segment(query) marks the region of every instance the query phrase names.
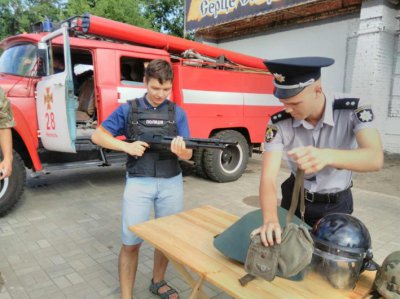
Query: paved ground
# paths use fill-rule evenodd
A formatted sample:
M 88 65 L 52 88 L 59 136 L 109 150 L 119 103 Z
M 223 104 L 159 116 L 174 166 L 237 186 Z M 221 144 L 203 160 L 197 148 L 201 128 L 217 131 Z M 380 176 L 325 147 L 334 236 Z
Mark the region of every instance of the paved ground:
M 0 299 L 18 298 L 119 298 L 117 266 L 117 259 L 120 246 L 120 202 L 123 189 L 124 172 L 121 167 L 90 169 L 57 172 L 37 179 L 29 179 L 27 188 L 22 201 L 12 213 L 0 219 Z M 398 158 L 388 157 L 384 170 L 380 174 L 356 175 L 354 188 L 355 206 L 355 216 L 359 217 L 369 228 L 372 238 L 374 253 L 377 261 L 382 262 L 385 256 L 394 250 L 400 250 L 399 232 L 398 234 L 400 207 L 400 162 Z M 185 209 L 191 209 L 207 203 L 240 216 L 256 208 L 260 166 L 260 157 L 256 156 L 250 160 L 246 173 L 236 182 L 221 184 L 215 183 L 191 176 L 185 178 Z M 157 298 L 147 291 L 151 276 L 153 249 L 145 244 L 141 252 L 138 277 L 134 293 L 135 298 Z M 190 290 L 188 286 L 170 266 L 166 277 L 181 293 L 181 298 L 187 298 Z M 205 291 L 216 299 L 230 298 L 225 294 L 212 286 L 207 286 Z M 279 177 L 281 182 L 287 176 L 287 170 L 283 169 Z

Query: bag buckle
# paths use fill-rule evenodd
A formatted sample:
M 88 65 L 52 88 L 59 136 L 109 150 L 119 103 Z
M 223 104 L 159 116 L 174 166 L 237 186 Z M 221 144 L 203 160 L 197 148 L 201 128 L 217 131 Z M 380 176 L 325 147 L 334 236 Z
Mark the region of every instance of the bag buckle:
M 305 200 L 307 200 L 309 202 L 313 203 L 315 200 L 314 193 L 310 192 L 306 189 L 304 191 L 304 196 Z M 310 194 L 310 198 L 309 196 Z

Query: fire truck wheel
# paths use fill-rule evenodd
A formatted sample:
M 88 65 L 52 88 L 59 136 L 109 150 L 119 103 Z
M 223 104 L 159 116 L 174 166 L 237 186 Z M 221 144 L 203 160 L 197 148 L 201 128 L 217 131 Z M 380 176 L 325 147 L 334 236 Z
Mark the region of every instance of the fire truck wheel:
M 204 158 L 203 156 L 204 168 L 208 177 L 212 180 L 218 182 L 228 182 L 237 180 L 243 173 L 246 168 L 249 157 L 249 147 L 246 138 L 239 132 L 231 130 L 224 130 L 226 131 L 221 131 L 215 134 L 212 138 L 218 138 L 223 140 L 239 142 L 236 146 L 227 146 L 224 150 L 208 149 L 204 149 Z
M 196 175 L 202 178 L 208 179 L 208 177 L 206 172 L 204 168 L 204 158 L 203 160 L 204 154 L 204 149 L 194 149 L 193 152 L 193 160 L 195 164 L 195 169 Z
M 26 176 L 26 171 L 24 163 L 20 157 L 19 154 L 14 151 L 13 163 L 13 167 L 11 176 L 0 181 L 0 216 L 4 215 L 18 202 L 22 195 L 25 186 Z

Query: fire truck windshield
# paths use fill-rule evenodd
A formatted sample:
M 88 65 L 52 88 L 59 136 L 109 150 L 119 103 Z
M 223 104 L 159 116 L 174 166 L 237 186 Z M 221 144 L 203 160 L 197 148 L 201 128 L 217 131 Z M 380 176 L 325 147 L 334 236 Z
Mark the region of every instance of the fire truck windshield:
M 0 61 L 0 73 L 4 73 L 22 76 L 35 76 L 33 69 L 35 64 L 37 60 L 36 57 L 37 47 L 33 44 L 21 44 L 13 46 L 7 49 L 1 54 Z

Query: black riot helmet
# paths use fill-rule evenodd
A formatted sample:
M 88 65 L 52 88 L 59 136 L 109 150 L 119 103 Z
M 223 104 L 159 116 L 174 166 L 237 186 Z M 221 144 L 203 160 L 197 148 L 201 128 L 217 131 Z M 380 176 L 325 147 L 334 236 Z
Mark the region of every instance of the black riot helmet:
M 353 288 L 358 279 L 360 273 L 365 270 L 375 270 L 375 264 L 372 260 L 373 255 L 371 245 L 371 240 L 369 232 L 365 225 L 357 218 L 347 214 L 339 213 L 334 213 L 321 218 L 314 226 L 312 232 L 315 247 L 312 263 L 320 273 L 328 279 L 335 288 Z

